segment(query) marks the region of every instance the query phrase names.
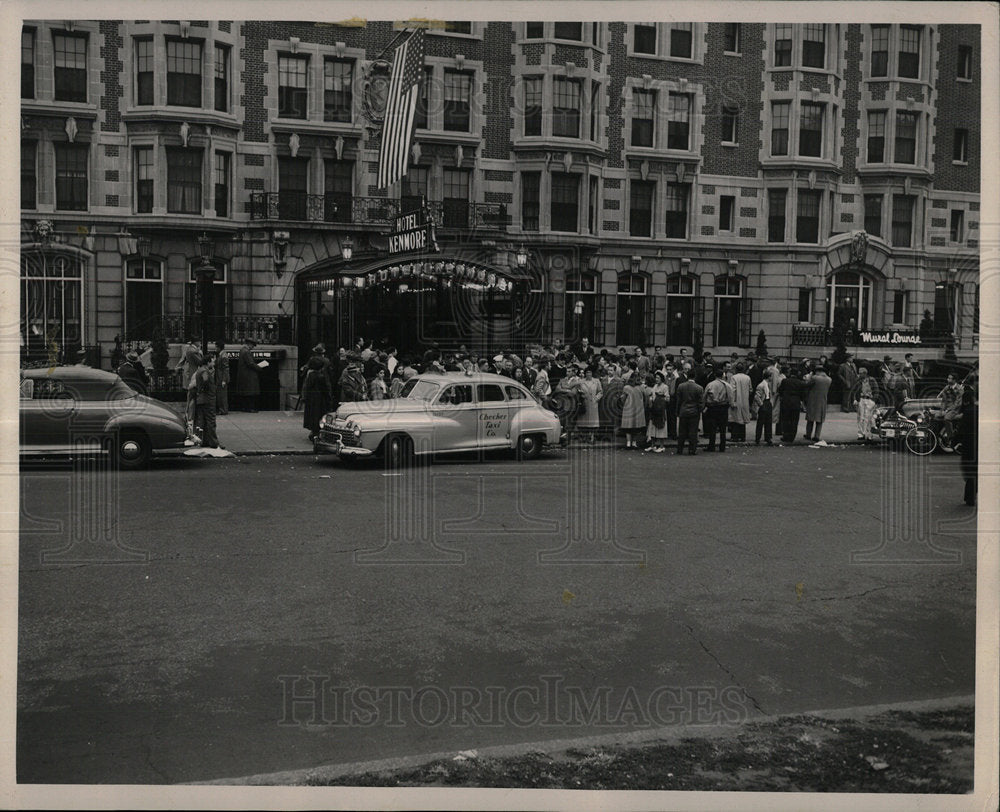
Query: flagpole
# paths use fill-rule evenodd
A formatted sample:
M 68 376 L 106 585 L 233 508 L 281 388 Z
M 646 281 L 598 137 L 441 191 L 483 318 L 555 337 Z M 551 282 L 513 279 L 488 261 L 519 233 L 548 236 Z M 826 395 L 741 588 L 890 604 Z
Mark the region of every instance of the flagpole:
M 411 33 L 408 28 L 403 28 L 393 39 L 380 53 L 375 59 L 375 61 L 380 60 L 384 57 L 387 52 L 391 50 L 404 35 Z

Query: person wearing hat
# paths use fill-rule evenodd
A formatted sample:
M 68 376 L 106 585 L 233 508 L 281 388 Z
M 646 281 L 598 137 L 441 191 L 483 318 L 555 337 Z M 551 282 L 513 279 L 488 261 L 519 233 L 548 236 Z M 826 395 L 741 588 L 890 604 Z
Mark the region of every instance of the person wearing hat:
M 840 382 L 842 394 L 841 403 L 841 412 L 850 412 L 854 410 L 853 403 L 855 399 L 854 389 L 858 381 L 858 369 L 854 361 L 852 354 L 848 352 L 844 361 L 839 366 L 837 370 L 837 375 Z
M 246 338 L 239 354 L 237 373 L 237 393 L 240 399 L 240 404 L 243 411 L 252 412 L 258 412 L 257 399 L 260 393 L 259 376 L 259 370 L 253 358 L 252 351 L 257 343 L 252 339 Z
M 360 353 L 354 352 L 348 354 L 348 365 L 340 376 L 339 384 L 340 398 L 341 402 L 351 402 L 364 401 L 368 399 L 367 392 L 368 388 L 362 370 L 362 362 Z
M 195 422 L 202 434 L 202 446 L 206 448 L 221 448 L 217 435 L 215 406 L 216 402 L 216 389 L 215 356 L 211 353 L 200 361 L 198 369 L 193 377 L 196 409 L 196 417 Z
M 221 339 L 215 341 L 216 355 L 215 366 L 216 396 L 216 414 L 227 415 L 229 410 L 228 399 L 228 385 L 230 381 L 229 356 L 225 349 L 225 343 Z
M 147 387 L 138 354 L 134 351 L 129 351 L 126 355 L 125 360 L 118 367 L 116 372 L 123 381 L 131 388 L 138 393 L 143 394 L 147 394 Z
M 319 355 L 314 354 L 307 363 L 307 371 L 302 390 L 304 405 L 303 427 L 309 430 L 309 438 L 311 442 L 319 432 L 319 424 L 321 419 L 330 409 L 332 397 L 332 390 L 327 371 L 327 367 L 323 362 L 327 360 Z

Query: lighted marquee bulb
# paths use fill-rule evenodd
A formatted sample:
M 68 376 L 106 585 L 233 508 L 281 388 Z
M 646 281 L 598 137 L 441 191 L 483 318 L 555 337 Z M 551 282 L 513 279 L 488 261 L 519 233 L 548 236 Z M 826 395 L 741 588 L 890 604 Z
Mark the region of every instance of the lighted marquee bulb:
M 493 272 L 487 275 L 487 284 L 491 287 L 495 287 L 497 280 L 496 276 Z
M 343 276 L 341 279 L 342 286 L 346 288 L 352 287 L 353 283 L 353 278 L 349 276 Z
M 354 283 L 357 288 L 363 288 L 365 285 L 365 276 L 357 276 Z

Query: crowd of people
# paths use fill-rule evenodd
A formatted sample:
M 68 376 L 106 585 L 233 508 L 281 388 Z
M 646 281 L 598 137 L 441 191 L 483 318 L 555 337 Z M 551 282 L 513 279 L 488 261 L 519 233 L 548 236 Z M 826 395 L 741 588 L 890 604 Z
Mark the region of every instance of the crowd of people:
M 352 348 L 329 353 L 324 344 L 317 344 L 301 369 L 304 424 L 311 438 L 319 431 L 319 418 L 342 402 L 399 397 L 407 380 L 422 372 L 495 372 L 523 383 L 541 403 L 559 414 L 570 437 L 592 444 L 601 435 L 624 433 L 626 448 L 662 453 L 673 443 L 677 452 L 697 452 L 699 429 L 709 451 L 725 452 L 727 441 L 747 442 L 747 424 L 756 421 L 754 444 L 795 443 L 804 414 L 806 442 L 820 442 L 832 390 L 838 392 L 842 411 L 856 412 L 858 439 L 871 438 L 876 406 L 901 403 L 914 395 L 919 376 L 910 353 L 899 363 L 886 356 L 877 375 L 869 373 L 870 364 L 858 365 L 849 352 L 844 362 L 835 365 L 825 356 L 796 363 L 750 353 L 717 359 L 707 351 L 696 357 L 684 348 L 675 356 L 659 346 L 595 350 L 586 337 L 576 343 L 530 346 L 523 357 L 509 350 L 482 356 L 462 346 L 451 353 L 432 348 L 420 354 L 401 354 L 387 342 L 378 346 L 359 337 Z M 942 396 L 955 397 L 950 390 Z

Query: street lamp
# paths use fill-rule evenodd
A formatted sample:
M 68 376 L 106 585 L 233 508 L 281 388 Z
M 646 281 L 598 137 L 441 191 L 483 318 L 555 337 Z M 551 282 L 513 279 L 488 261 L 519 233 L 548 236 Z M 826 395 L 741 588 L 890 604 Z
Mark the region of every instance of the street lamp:
M 216 269 L 211 262 L 214 244 L 212 239 L 204 231 L 198 240 L 201 264 L 195 271 L 196 284 L 198 284 L 201 301 L 201 329 L 202 337 L 201 346 L 203 356 L 207 355 L 208 347 L 208 332 L 213 300 L 212 293 Z
M 342 256 L 345 262 L 348 263 L 351 261 L 353 254 L 353 242 L 350 236 L 347 236 L 344 240 L 341 246 Z
M 515 256 L 518 268 L 523 269 L 527 266 L 528 256 L 525 248 L 522 244 L 518 249 Z

